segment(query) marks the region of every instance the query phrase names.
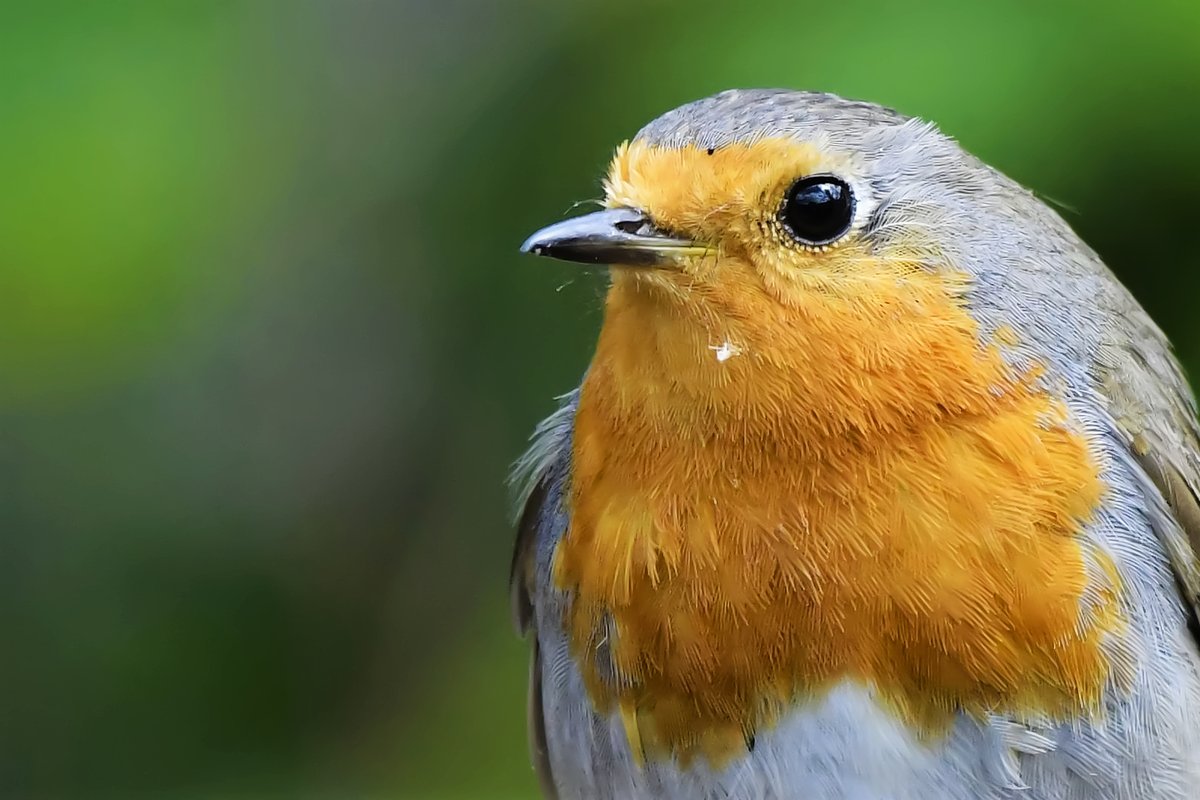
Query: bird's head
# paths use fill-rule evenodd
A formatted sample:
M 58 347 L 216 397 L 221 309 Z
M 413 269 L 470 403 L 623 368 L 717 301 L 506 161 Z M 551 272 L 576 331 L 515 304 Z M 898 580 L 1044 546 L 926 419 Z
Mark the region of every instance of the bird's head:
M 978 344 L 1018 345 L 1007 320 L 1023 318 L 1037 305 L 1058 303 L 1047 267 L 1079 244 L 1064 224 L 1032 195 L 968 154 L 932 126 L 874 105 L 813 93 L 762 90 L 725 92 L 675 109 L 651 123 L 618 149 L 605 180 L 606 209 L 549 226 L 527 239 L 523 251 L 576 262 L 613 265 L 607 327 L 622 327 L 626 336 L 613 330 L 608 354 L 644 378 L 656 365 L 647 359 L 646 341 L 655 341 L 659 368 L 674 383 L 720 389 L 743 378 L 752 379 L 758 397 L 777 402 L 784 392 L 808 408 L 859 392 L 860 408 L 875 408 L 899 387 L 920 383 L 923 398 L 934 407 L 968 384 L 979 390 L 999 379 L 994 370 L 978 370 Z

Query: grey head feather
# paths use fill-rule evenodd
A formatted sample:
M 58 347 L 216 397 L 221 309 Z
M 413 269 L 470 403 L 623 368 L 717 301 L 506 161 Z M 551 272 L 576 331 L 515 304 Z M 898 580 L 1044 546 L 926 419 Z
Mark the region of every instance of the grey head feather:
M 859 127 L 903 124 L 908 118 L 897 112 L 871 103 L 849 100 L 831 94 L 773 89 L 738 90 L 734 89 L 687 104 L 664 114 L 643 128 L 635 138 L 657 146 L 673 148 L 690 144 L 707 148 L 717 148 L 734 143 L 751 143 L 768 135 L 804 138 L 805 132 L 816 129 L 833 130 L 840 125 Z

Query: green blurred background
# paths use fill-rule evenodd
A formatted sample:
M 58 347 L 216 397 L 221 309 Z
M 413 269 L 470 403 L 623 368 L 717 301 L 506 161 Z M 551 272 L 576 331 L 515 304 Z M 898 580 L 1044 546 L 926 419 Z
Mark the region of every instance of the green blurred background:
M 0 526 L 0 795 L 4 798 L 533 798 L 523 728 L 525 649 L 509 627 L 505 585 L 511 536 L 504 474 L 532 426 L 582 374 L 599 321 L 604 277 L 517 255 L 523 236 L 599 193 L 599 177 L 613 146 L 663 110 L 729 86 L 790 86 L 839 91 L 933 119 L 978 154 L 1054 201 L 1145 302 L 1193 366 L 1200 357 L 1196 223 L 1200 177 L 1200 5 L 1188 2 L 1116 3 L 689 2 L 214 0 L 195 2 L 5 4 L 0 13 Z

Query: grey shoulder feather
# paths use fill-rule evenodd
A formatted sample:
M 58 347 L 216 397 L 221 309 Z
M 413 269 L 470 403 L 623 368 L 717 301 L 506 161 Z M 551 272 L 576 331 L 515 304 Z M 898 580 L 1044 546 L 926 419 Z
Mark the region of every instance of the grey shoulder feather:
M 531 437 L 530 446 L 514 465 L 508 482 L 516 495 L 517 534 L 510 569 L 509 588 L 513 619 L 518 631 L 523 634 L 528 630 L 532 614 L 530 582 L 536 553 L 537 534 L 547 493 L 547 478 L 555 464 L 569 448 L 579 389 L 558 397 L 560 405 L 557 410 L 537 425 Z

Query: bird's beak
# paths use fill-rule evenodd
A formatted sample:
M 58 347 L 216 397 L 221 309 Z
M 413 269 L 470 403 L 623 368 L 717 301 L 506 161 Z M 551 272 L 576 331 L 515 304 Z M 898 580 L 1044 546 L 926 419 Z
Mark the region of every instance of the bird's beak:
M 676 266 L 689 257 L 704 255 L 711 248 L 695 241 L 671 236 L 657 229 L 644 213 L 630 208 L 613 208 L 592 213 L 554 224 L 537 231 L 524 242 L 520 252 L 580 263 L 643 267 L 663 267 Z

